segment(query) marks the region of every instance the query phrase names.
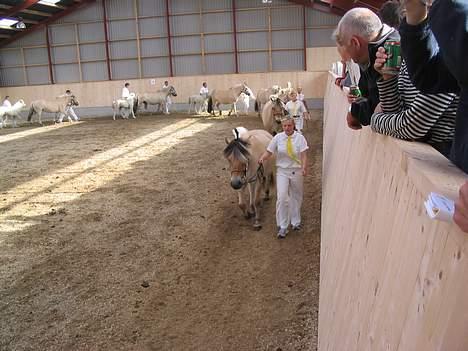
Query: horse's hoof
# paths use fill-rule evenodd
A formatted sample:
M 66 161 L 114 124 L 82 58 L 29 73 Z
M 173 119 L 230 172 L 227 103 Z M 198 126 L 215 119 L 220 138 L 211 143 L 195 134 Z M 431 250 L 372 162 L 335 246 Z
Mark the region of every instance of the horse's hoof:
M 256 231 L 258 231 L 262 229 L 262 225 L 260 223 L 256 223 L 253 225 L 253 229 Z

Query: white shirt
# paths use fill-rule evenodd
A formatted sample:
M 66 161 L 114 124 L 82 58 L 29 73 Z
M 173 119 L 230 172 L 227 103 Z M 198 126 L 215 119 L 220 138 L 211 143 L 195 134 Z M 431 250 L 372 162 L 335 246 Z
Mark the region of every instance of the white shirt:
M 293 117 L 296 116 L 303 116 L 303 113 L 307 111 L 302 101 L 298 100 L 294 101 L 288 101 L 286 105 L 286 110 L 288 111 L 289 115 Z
M 267 148 L 268 151 L 272 153 L 276 153 L 276 166 L 279 168 L 301 168 L 301 165 L 294 160 L 288 155 L 287 150 L 287 141 L 288 137 L 284 131 L 274 136 Z M 294 131 L 292 135 L 291 135 L 294 154 L 296 155 L 297 159 L 301 160 L 301 153 L 309 148 L 306 141 L 305 137 L 301 134 Z
M 209 93 L 209 89 L 206 87 L 202 86 L 200 89 L 200 95 L 208 95 Z
M 130 92 L 128 88 L 124 87 L 122 90 L 122 98 L 126 98 L 125 99 L 129 97 L 130 96 Z
M 304 101 L 304 94 L 302 93 L 297 93 L 297 100 L 302 101 Z
M 7 107 L 11 107 L 12 105 L 10 101 L 6 99 L 3 101 L 3 105 L 1 106 Z

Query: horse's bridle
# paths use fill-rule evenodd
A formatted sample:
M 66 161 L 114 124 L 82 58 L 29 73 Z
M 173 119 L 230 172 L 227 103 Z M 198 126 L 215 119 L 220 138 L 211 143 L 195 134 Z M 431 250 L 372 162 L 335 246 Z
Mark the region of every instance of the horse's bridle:
M 240 173 L 241 175 L 241 179 L 242 187 L 243 187 L 248 184 L 255 182 L 258 178 L 263 179 L 264 175 L 264 169 L 263 164 L 259 164 L 259 165 L 256 172 L 252 176 L 247 179 L 247 172 L 249 167 L 249 163 L 247 161 L 243 170 L 235 169 L 231 169 L 231 178 L 233 173 Z

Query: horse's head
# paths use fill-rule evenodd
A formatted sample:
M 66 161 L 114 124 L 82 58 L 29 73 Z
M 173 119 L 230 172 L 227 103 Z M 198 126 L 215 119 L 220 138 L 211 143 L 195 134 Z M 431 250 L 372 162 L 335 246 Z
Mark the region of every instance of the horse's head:
M 272 95 L 270 99 L 272 103 L 272 108 L 271 112 L 275 123 L 273 126 L 274 132 L 279 133 L 282 131 L 282 125 L 281 127 L 282 120 L 288 113 L 289 112 L 285 109 L 285 105 L 279 97 Z
M 226 138 L 227 147 L 223 150 L 224 157 L 228 160 L 229 164 L 230 176 L 230 184 L 233 189 L 238 190 L 242 188 L 246 184 L 247 178 L 248 163 L 249 161 L 250 153 L 248 149 L 249 143 L 238 138 L 236 138 L 229 142 Z
M 169 94 L 173 96 L 177 96 L 177 93 L 174 87 L 173 86 L 169 86 Z
M 72 106 L 79 106 L 79 103 L 76 97 L 77 96 L 71 95 L 68 97 L 70 98 L 68 104 Z
M 251 94 L 251 91 L 248 86 L 244 83 L 242 85 L 241 93 L 243 93 L 248 96 L 252 95 Z
M 13 106 L 13 108 L 18 109 L 20 109 L 26 106 L 26 102 L 25 104 L 24 100 L 21 99 L 17 101 Z

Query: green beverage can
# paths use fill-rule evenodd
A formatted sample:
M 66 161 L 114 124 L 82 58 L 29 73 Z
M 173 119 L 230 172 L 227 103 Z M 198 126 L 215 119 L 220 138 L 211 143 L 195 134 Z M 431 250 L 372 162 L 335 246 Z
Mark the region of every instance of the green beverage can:
M 362 95 L 360 90 L 358 86 L 354 85 L 353 85 L 351 86 L 350 87 L 350 94 L 356 97 L 361 97 Z
M 386 61 L 384 67 L 389 70 L 397 70 L 400 68 L 401 64 L 401 51 L 400 42 L 398 41 L 394 41 L 388 40 L 390 41 L 385 42 L 384 47 L 385 50 L 387 55 L 388 56 Z

